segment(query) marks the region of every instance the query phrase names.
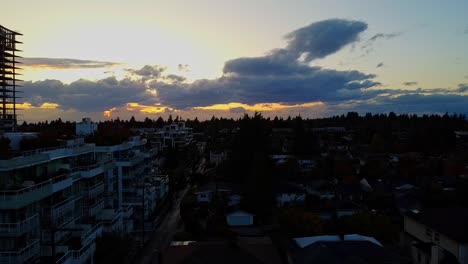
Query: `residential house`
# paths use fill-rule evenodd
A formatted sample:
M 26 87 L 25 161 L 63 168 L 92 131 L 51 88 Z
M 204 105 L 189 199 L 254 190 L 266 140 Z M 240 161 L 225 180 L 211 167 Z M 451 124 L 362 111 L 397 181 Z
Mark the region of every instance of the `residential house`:
M 409 263 L 396 254 L 386 249 L 375 238 L 352 234 L 354 235 L 334 236 L 320 236 L 295 238 L 293 243 L 289 249 L 287 255 L 287 262 L 290 264 L 313 264 L 317 263 L 324 264 L 339 264 L 343 263 L 350 264 L 404 264 Z
M 284 183 L 276 186 L 276 197 L 277 205 L 281 207 L 281 206 L 285 206 L 293 204 L 301 204 L 305 202 L 306 195 L 306 191 L 303 189 L 291 183 Z
M 249 226 L 253 225 L 254 221 L 254 215 L 248 212 L 241 210 L 235 210 L 231 212 L 226 214 L 226 221 L 229 227 L 230 226 Z
M 228 206 L 232 206 L 240 204 L 241 199 L 240 190 L 239 186 L 234 184 L 221 182 L 219 183 L 214 182 L 210 182 L 210 183 L 200 186 L 195 193 L 197 198 L 197 202 L 202 203 L 207 203 L 211 202 L 216 195 L 226 201 Z

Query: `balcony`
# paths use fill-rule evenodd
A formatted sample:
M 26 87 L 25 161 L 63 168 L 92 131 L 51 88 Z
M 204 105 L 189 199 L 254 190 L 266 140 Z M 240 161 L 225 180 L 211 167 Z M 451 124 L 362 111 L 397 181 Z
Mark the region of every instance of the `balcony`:
M 123 228 L 123 215 L 121 210 L 107 209 L 103 209 L 100 214 L 96 217 L 97 220 L 103 224 L 105 233 L 106 232 L 120 232 Z
M 34 239 L 36 240 L 30 240 L 26 246 L 20 250 L 16 251 L 14 251 L 0 252 L 0 263 L 3 264 L 11 264 L 24 263 L 33 258 L 38 256 L 40 251 L 40 244 L 38 239 Z
M 94 198 L 98 196 L 99 194 L 103 193 L 105 188 L 104 183 L 100 182 L 102 183 L 98 183 L 93 186 L 86 188 L 88 189 L 83 190 L 82 195 L 88 198 Z
M 138 153 L 133 156 L 122 158 L 117 160 L 117 165 L 120 166 L 127 167 L 131 167 L 141 163 L 144 161 L 144 155 L 141 154 L 143 153 Z
M 88 263 L 89 261 L 93 256 L 96 250 L 96 243 L 93 241 L 83 246 L 81 249 L 77 250 L 71 250 L 72 257 L 74 261 L 74 263 Z
M 36 155 L 31 155 L 16 157 L 6 160 L 0 160 L 0 170 L 2 171 L 6 171 L 18 168 L 20 168 L 37 164 L 45 162 L 49 160 L 49 155 L 45 153 L 40 153 Z
M 81 236 L 81 240 L 83 245 L 87 244 L 96 240 L 96 238 L 101 236 L 102 235 L 103 227 L 101 224 L 97 224 L 90 228 Z
M 75 211 L 76 207 L 75 202 L 81 198 L 75 196 L 67 198 L 67 199 L 56 204 L 51 206 L 43 206 L 43 215 L 45 223 L 51 224 L 57 227 L 67 222 L 76 217 Z
M 15 209 L 19 208 L 24 207 L 29 204 L 39 201 L 46 197 L 51 195 L 55 191 L 57 191 L 72 185 L 72 181 L 69 177 L 70 173 L 64 174 L 37 184 L 17 190 L 8 190 L 0 191 L 0 209 Z
M 85 178 L 89 178 L 94 177 L 114 167 L 115 165 L 114 161 L 113 159 L 110 159 L 88 166 L 77 167 L 73 169 L 74 173 L 79 171 L 81 173 L 81 177 Z
M 100 200 L 98 201 L 97 201 L 92 205 L 89 208 L 89 216 L 95 216 L 101 212 L 104 208 L 104 200 Z
M 38 228 L 39 226 L 39 218 L 38 214 L 36 214 L 22 221 L 14 223 L 1 223 L 0 226 L 0 235 L 5 236 L 19 236 L 23 234 L 31 231 Z
M 67 251 L 63 256 L 56 261 L 56 264 L 72 264 L 73 262 L 73 255 L 72 251 Z

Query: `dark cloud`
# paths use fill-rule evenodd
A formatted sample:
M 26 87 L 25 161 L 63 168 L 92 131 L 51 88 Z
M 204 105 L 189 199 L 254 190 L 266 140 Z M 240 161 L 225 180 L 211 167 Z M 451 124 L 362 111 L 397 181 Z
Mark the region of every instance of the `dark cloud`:
M 81 79 L 69 84 L 65 84 L 56 80 L 49 80 L 34 82 L 24 82 L 23 86 L 24 96 L 23 101 L 30 102 L 35 106 L 39 106 L 45 102 L 58 103 L 62 109 L 76 109 L 83 112 L 88 112 L 103 111 L 116 106 L 120 106 L 133 101 L 137 102 L 149 100 L 150 96 L 146 90 L 145 84 L 140 81 L 133 81 L 128 79 L 116 80 L 114 76 L 96 81 L 92 81 Z
M 325 57 L 336 52 L 345 46 L 358 40 L 358 37 L 360 33 L 367 29 L 367 24 L 363 22 L 340 19 L 331 19 L 313 23 L 307 26 L 294 31 L 286 35 L 286 39 L 288 40 L 287 50 L 293 53 L 298 57 L 305 54 L 304 61 L 309 62 L 315 59 Z
M 183 76 L 173 74 L 169 74 L 169 75 L 164 76 L 164 79 L 172 82 L 183 82 L 187 79 Z
M 84 60 L 65 58 L 22 58 L 21 63 L 26 67 L 36 67 L 56 69 L 69 69 L 92 68 L 101 68 L 110 67 L 114 66 L 121 65 L 121 63 L 113 62 L 97 61 L 89 60 Z
M 384 63 L 382 62 L 378 64 L 377 63 L 376 67 L 379 68 L 384 66 Z
M 133 69 L 126 69 L 128 72 L 137 76 L 141 77 L 146 80 L 149 79 L 159 78 L 166 69 L 165 67 L 157 65 L 152 65 L 154 66 L 149 65 L 145 65 L 140 69 L 137 70 Z
M 265 56 L 261 57 L 241 58 L 231 60 L 226 62 L 223 69 L 223 73 L 227 74 L 232 73 L 240 75 L 252 75 L 256 76 L 261 75 L 293 75 L 297 74 L 301 75 L 311 73 L 314 69 L 307 65 L 299 63 L 297 60 L 297 56 L 285 49 L 278 49 Z
M 269 102 L 279 102 L 291 104 L 319 101 L 339 100 L 350 97 L 351 91 L 369 88 L 380 84 L 371 80 L 375 75 L 367 74 L 357 71 L 341 71 L 324 69 L 319 67 L 310 67 L 309 71 L 303 74 L 267 75 L 262 73 L 256 75 L 254 69 L 243 74 L 230 74 L 214 80 L 199 80 L 189 84 L 167 84 L 160 82 L 154 82 L 149 85 L 158 91 L 158 96 L 162 103 L 177 108 L 183 108 L 199 106 L 205 106 L 219 103 L 240 102 L 250 104 Z M 356 96 L 362 96 L 356 92 Z
M 390 97 L 386 96 L 376 97 L 369 100 L 355 101 L 349 101 L 329 104 L 327 111 L 331 114 L 344 113 L 351 111 L 355 111 L 363 114 L 368 112 L 377 113 L 393 112 L 398 113 L 410 113 L 423 114 L 438 113 L 442 114 L 447 112 L 450 113 L 467 113 L 466 105 L 468 104 L 468 96 L 465 96 L 453 94 L 425 94 L 414 93 L 410 94 L 403 94 L 399 96 L 394 96 Z
M 408 86 L 413 86 L 418 84 L 418 82 L 412 81 L 408 82 L 404 82 L 403 85 Z
M 456 90 L 456 91 L 461 93 L 466 92 L 468 91 L 468 83 L 463 83 L 465 84 L 459 84 L 457 89 Z
M 187 64 L 178 64 L 178 71 L 184 72 L 188 72 L 190 69 L 189 70 L 189 65 Z

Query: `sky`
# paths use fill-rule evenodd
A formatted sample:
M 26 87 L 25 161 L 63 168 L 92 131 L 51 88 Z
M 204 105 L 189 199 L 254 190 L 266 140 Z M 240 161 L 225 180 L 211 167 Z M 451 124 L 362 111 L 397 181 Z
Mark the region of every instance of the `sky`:
M 204 119 L 214 116 L 237 117 L 260 110 L 264 116 L 300 116 L 314 118 L 355 111 L 361 113 L 468 113 L 468 1 L 396 0 L 352 0 L 303 1 L 257 0 L 219 1 L 94 0 L 15 0 L 2 3 L 1 25 L 21 33 L 23 95 L 21 120 L 32 122 L 61 118 L 76 121 L 84 117 L 102 120 L 134 116 L 138 119 L 174 116 Z

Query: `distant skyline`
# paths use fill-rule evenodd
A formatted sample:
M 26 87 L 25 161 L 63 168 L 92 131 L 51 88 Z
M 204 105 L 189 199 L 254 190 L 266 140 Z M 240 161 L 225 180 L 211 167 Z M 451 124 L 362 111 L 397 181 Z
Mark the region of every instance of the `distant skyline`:
M 379 1 L 367 0 L 345 1 L 246 1 L 196 1 L 112 0 L 95 1 L 21 0 L 2 3 L 2 8 L 9 11 L 2 14 L 0 25 L 21 32 L 24 88 L 22 120 L 35 121 L 56 119 L 77 120 L 87 116 L 99 121 L 116 117 L 127 118 L 133 115 L 137 118 L 177 115 L 187 118 L 209 118 L 213 116 L 237 117 L 246 112 L 261 111 L 264 116 L 299 115 L 312 118 L 345 113 L 349 111 L 381 113 L 393 111 L 399 113 L 468 113 L 468 1 L 431 1 L 427 0 L 403 1 Z

